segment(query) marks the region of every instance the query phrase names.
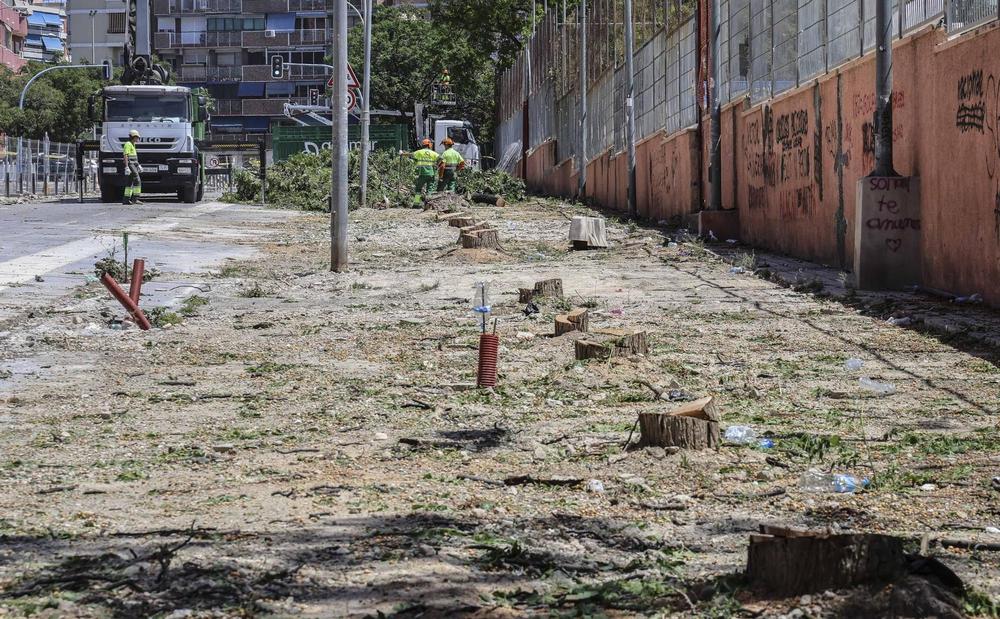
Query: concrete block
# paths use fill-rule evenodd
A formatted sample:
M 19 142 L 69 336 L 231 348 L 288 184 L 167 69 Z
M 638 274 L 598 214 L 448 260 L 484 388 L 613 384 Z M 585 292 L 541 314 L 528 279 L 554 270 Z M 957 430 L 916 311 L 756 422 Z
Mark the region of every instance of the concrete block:
M 858 181 L 855 224 L 854 283 L 859 290 L 897 290 L 907 286 L 921 284 L 921 209 L 919 177 L 864 177 Z

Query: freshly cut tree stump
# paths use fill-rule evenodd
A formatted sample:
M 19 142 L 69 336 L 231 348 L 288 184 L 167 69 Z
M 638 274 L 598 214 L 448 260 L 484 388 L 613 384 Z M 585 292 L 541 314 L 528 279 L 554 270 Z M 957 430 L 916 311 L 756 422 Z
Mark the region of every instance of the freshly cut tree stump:
M 462 236 L 483 230 L 490 229 L 490 225 L 484 221 L 480 221 L 467 226 L 465 226 L 460 228 L 460 234 L 458 240 L 456 241 L 457 245 L 462 243 Z
M 687 449 L 716 449 L 720 443 L 719 413 L 713 397 L 709 396 L 686 404 L 672 411 L 665 413 L 658 412 L 640 413 L 638 419 L 641 439 L 640 446 L 679 447 Z
M 466 249 L 488 249 L 501 250 L 498 231 L 492 228 L 487 229 L 477 230 L 461 234 L 460 239 L 462 247 Z
M 606 359 L 616 356 L 628 356 L 648 353 L 648 343 L 645 331 L 629 331 L 617 329 L 602 329 L 594 332 L 592 336 L 587 338 L 576 340 L 575 345 L 576 360 L 597 359 Z
M 457 212 L 470 206 L 469 202 L 461 195 L 449 193 L 435 193 L 428 197 L 424 204 L 424 210 L 435 210 L 450 213 Z
M 543 280 L 535 283 L 533 288 L 519 288 L 519 302 L 526 303 L 531 301 L 536 298 L 544 297 L 559 298 L 563 298 L 563 291 L 562 280 L 558 278 Z
M 567 314 L 561 315 L 557 315 L 555 319 L 555 335 L 558 336 L 574 331 L 587 332 L 589 325 L 589 314 L 587 309 L 583 308 L 575 308 Z
M 487 204 L 498 207 L 504 207 L 506 203 L 505 199 L 501 196 L 483 193 L 476 193 L 471 196 L 473 202 L 478 203 Z
M 594 217 L 574 216 L 571 221 L 569 237 L 574 249 L 604 248 L 608 247 L 605 220 L 601 218 Z
M 477 219 L 472 215 L 465 213 L 447 216 L 448 225 L 451 227 L 461 228 L 473 225 L 477 222 Z
M 853 587 L 857 585 L 882 583 L 894 580 L 906 570 L 907 563 L 901 538 L 875 534 L 845 534 L 839 535 L 806 532 L 773 527 L 761 526 L 762 534 L 751 535 L 748 550 L 746 576 L 752 585 L 781 596 L 787 596 Z

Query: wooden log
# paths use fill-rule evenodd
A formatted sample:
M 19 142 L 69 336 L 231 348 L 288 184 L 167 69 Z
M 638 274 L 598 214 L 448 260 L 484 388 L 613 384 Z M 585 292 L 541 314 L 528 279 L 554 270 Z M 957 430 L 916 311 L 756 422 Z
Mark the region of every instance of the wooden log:
M 527 303 L 533 300 L 534 294 L 534 288 L 519 288 L 519 303 Z
M 594 217 L 574 216 L 571 221 L 569 238 L 573 245 L 574 249 L 608 248 L 605 219 Z
M 583 308 L 575 308 L 567 314 L 557 315 L 555 319 L 555 335 L 558 336 L 574 331 L 587 332 L 589 325 L 589 314 L 587 309 Z
M 694 417 L 717 422 L 721 421 L 721 416 L 718 410 L 714 397 L 708 396 L 684 404 L 674 410 L 670 411 L 670 415 L 675 416 Z
M 700 418 L 659 412 L 645 412 L 639 414 L 640 446 L 679 447 L 686 449 L 713 449 L 718 448 L 720 441 L 720 434 L 719 423 Z
M 506 203 L 505 199 L 501 196 L 483 193 L 476 193 L 471 196 L 472 201 L 476 203 L 487 204 L 498 207 L 504 207 Z
M 468 249 L 488 249 L 501 250 L 498 231 L 492 228 L 487 229 L 477 230 L 461 234 L 460 239 L 463 248 Z
M 847 588 L 863 584 L 885 583 L 894 580 L 906 571 L 906 561 L 901 538 L 884 535 L 864 534 L 831 535 L 820 533 L 796 532 L 792 535 L 782 535 L 782 530 L 772 530 L 776 535 L 761 534 L 751 536 L 748 551 L 746 574 L 751 585 L 781 596 L 787 596 Z
M 645 331 L 628 331 L 617 329 L 602 329 L 594 332 L 592 336 L 575 341 L 576 360 L 597 359 L 608 359 L 614 356 L 630 356 L 648 353 L 648 341 Z

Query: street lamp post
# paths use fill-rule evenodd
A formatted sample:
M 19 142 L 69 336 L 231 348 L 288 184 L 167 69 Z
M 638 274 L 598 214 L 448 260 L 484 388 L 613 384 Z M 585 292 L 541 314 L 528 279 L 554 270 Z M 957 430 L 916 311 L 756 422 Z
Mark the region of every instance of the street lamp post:
M 367 205 L 367 190 L 370 141 L 369 131 L 370 125 L 370 79 L 371 57 L 372 17 L 372 0 L 365 0 L 365 16 L 363 20 L 364 34 L 364 66 L 361 129 L 360 179 L 360 206 L 364 209 Z
M 332 53 L 334 70 L 333 77 L 333 94 L 331 102 L 332 113 L 331 202 L 331 270 L 337 272 L 346 270 L 348 263 L 347 239 L 348 195 L 348 112 L 346 108 L 347 98 L 347 10 L 348 0 L 334 1 L 332 38 L 333 48 Z

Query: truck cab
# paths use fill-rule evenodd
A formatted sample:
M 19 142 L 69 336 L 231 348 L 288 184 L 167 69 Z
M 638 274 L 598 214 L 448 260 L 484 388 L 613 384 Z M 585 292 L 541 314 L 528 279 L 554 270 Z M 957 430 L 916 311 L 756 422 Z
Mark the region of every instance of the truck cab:
M 480 150 L 473 133 L 471 122 L 458 120 L 434 120 L 434 141 L 437 152 L 443 153 L 445 149 L 441 142 L 446 138 L 452 138 L 455 150 L 461 154 L 469 168 L 476 169 L 480 168 Z
M 204 161 L 195 141 L 204 138 L 204 127 L 209 115 L 205 98 L 195 95 L 186 87 L 155 85 L 108 86 L 100 92 L 101 104 L 99 113 L 92 107 L 92 116 L 101 123 L 100 155 L 98 173 L 102 202 L 119 201 L 130 179 L 125 175 L 122 150 L 131 130 L 137 130 L 141 136 L 137 147 L 143 193 L 176 193 L 178 200 L 193 203 L 201 199 L 204 192 Z

